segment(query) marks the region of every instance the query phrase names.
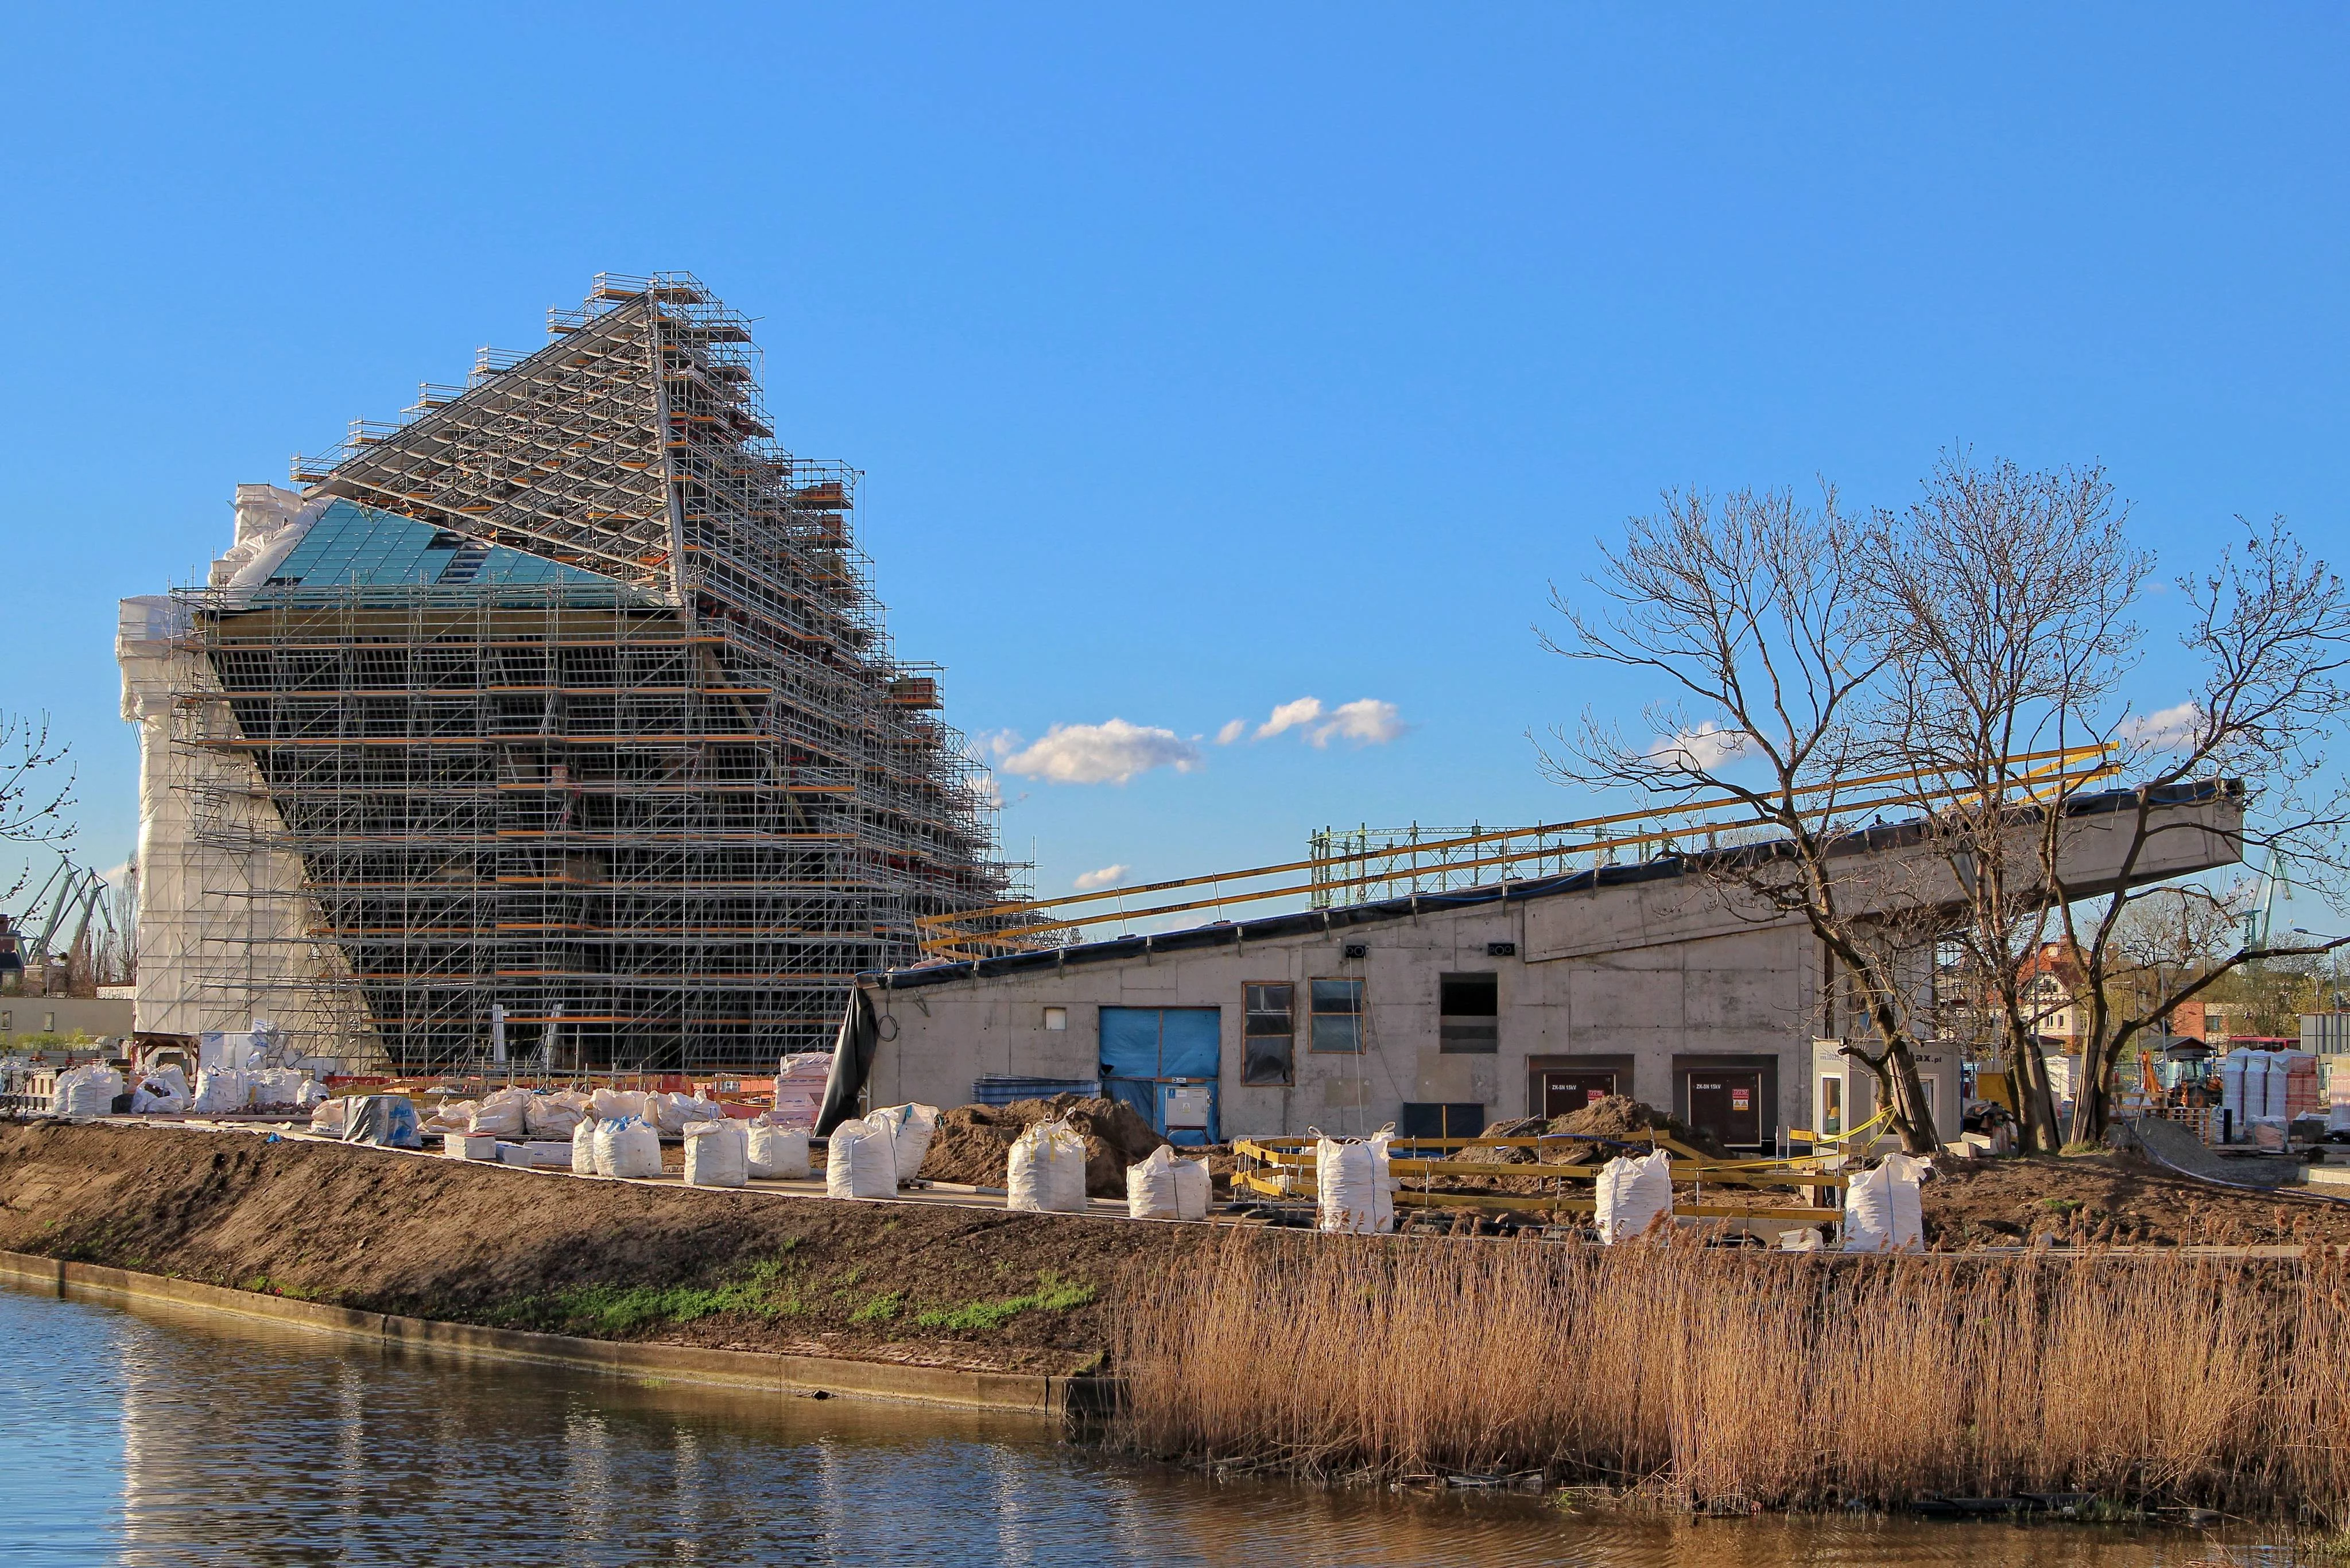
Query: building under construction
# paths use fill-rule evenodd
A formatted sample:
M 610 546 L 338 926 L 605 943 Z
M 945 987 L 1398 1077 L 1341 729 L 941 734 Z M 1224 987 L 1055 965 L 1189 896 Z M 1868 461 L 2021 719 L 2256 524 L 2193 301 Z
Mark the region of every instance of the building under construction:
M 771 1064 L 780 1052 L 828 1048 L 853 975 L 912 961 L 919 919 L 998 905 L 1007 895 L 983 774 L 941 714 L 937 669 L 895 658 L 853 534 L 856 471 L 794 458 L 773 441 L 748 324 L 685 274 L 600 278 L 582 308 L 550 312 L 548 346 L 524 356 L 483 351 L 464 385 L 431 386 L 398 424 L 359 423 L 331 453 L 295 461 L 295 488 L 239 486 L 235 540 L 202 586 L 124 603 L 120 643 L 127 716 L 142 726 L 139 1027 L 185 1034 L 271 1023 L 300 1054 L 421 1071 L 497 1057 L 551 1065 L 706 1069 Z

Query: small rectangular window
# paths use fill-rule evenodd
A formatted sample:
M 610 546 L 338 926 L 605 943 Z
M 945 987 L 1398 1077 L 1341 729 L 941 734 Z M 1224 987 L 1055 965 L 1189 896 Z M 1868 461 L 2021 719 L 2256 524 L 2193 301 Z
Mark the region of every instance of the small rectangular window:
M 1489 972 L 1445 973 L 1440 976 L 1440 1051 L 1449 1053 L 1492 1054 L 1498 1050 L 1498 975 Z
M 56 1014 L 52 1012 L 44 1013 L 44 1020 L 42 1027 L 45 1033 L 54 1033 L 56 1029 Z
M 1068 1026 L 1066 1006 L 1045 1006 L 1043 1010 L 1043 1027 L 1049 1032 L 1066 1032 Z
M 1360 1053 L 1363 1048 L 1361 1023 L 1364 981 L 1357 978 L 1315 979 L 1310 981 L 1311 1009 L 1311 1049 L 1315 1052 Z
M 1250 982 L 1244 985 L 1243 1085 L 1283 1085 L 1294 1082 L 1294 986 L 1284 982 Z
M 1844 1129 L 1843 1081 L 1840 1077 L 1824 1075 L 1819 1081 L 1819 1135 L 1824 1137 L 1841 1136 Z

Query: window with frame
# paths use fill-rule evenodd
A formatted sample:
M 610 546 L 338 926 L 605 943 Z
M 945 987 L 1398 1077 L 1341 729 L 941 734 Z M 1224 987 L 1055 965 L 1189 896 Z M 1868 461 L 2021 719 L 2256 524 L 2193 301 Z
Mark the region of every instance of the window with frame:
M 1440 975 L 1440 1051 L 1445 1053 L 1492 1054 L 1498 1050 L 1498 974 L 1493 972 L 1447 973 Z
M 1242 1080 L 1243 1085 L 1284 1085 L 1294 1083 L 1294 985 L 1287 982 L 1248 982 L 1244 984 L 1243 1059 Z
M 1315 1052 L 1359 1054 L 1363 1049 L 1362 1021 L 1365 982 L 1360 978 L 1311 979 L 1310 982 L 1310 1048 Z

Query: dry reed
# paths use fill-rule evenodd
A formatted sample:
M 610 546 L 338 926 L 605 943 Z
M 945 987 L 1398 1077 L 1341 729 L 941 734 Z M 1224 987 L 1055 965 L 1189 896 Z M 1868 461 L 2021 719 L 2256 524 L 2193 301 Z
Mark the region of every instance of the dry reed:
M 1742 1252 L 1658 1240 L 1607 1250 L 1514 1243 L 1274 1236 L 1240 1232 L 1212 1254 L 1135 1282 L 1118 1316 L 1117 1358 L 1128 1389 L 1117 1440 L 1147 1454 L 1320 1476 L 1544 1470 L 1553 1481 L 1639 1486 L 1698 1505 L 1732 1499 L 1771 1508 L 2037 1492 L 2093 1492 L 2117 1501 L 2269 1512 L 2304 1507 L 2340 1521 L 2350 1483 L 2350 1268 L 2336 1259 L 2282 1264 L 2199 1257 L 1846 1258 Z

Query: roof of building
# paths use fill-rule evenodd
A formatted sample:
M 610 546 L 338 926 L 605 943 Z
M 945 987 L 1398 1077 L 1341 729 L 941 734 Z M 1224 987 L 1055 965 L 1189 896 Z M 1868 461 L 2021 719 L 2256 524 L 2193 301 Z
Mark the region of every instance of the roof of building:
M 1780 840 L 1534 879 L 1513 880 L 1236 921 L 1222 920 L 1168 932 L 1128 936 L 977 960 L 935 961 L 903 969 L 859 974 L 858 982 L 893 990 L 969 979 L 1009 977 L 1038 970 L 1198 950 L 1323 932 L 1681 877 L 1690 867 L 1710 859 L 1751 859 L 1784 854 L 1787 842 Z M 1924 824 L 1911 821 L 1857 829 L 1831 847 L 1831 853 L 1866 853 L 1893 848 L 1921 840 Z M 2153 805 L 2192 805 L 2241 790 L 2234 781 L 2202 781 L 2151 790 Z M 2100 815 L 2134 807 L 2142 793 L 2135 788 L 2072 796 L 2064 805 L 2066 816 Z
M 303 531 L 255 589 L 271 601 L 302 597 L 305 590 L 422 587 L 476 590 L 496 587 L 558 587 L 599 590 L 607 594 L 622 587 L 607 576 L 508 546 L 484 544 L 401 514 L 340 498 L 329 502 L 312 521 L 293 524 Z

